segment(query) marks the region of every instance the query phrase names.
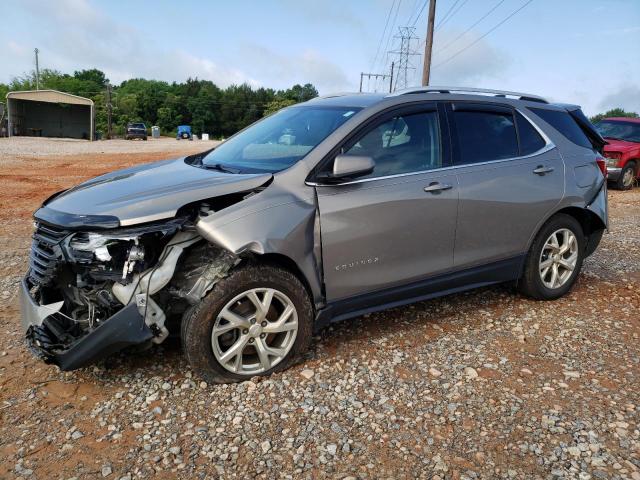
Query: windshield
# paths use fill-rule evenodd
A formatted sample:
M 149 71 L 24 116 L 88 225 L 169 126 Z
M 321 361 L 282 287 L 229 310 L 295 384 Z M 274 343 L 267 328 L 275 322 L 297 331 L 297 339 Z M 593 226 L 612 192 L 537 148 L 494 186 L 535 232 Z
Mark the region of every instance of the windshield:
M 640 142 L 640 123 L 621 121 L 605 120 L 596 124 L 597 129 L 604 138 L 607 138 L 632 142 Z
M 132 128 L 144 129 L 145 127 L 146 126 L 142 123 L 133 123 L 132 125 L 131 123 L 129 127 Z
M 306 155 L 323 140 L 360 109 L 350 107 L 292 107 L 280 111 L 262 120 L 218 146 L 202 159 L 202 166 L 236 173 L 277 172 L 290 167 Z

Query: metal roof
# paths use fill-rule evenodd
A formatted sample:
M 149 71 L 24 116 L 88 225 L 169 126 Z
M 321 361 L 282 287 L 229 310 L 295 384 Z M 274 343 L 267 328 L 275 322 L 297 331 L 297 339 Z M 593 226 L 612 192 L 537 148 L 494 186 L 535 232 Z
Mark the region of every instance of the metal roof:
M 18 100 L 35 101 L 53 103 L 61 103 L 83 105 L 93 106 L 94 102 L 90 99 L 67 93 L 54 90 L 37 90 L 33 91 L 15 91 L 9 92 L 6 96 L 7 100 L 12 99 Z

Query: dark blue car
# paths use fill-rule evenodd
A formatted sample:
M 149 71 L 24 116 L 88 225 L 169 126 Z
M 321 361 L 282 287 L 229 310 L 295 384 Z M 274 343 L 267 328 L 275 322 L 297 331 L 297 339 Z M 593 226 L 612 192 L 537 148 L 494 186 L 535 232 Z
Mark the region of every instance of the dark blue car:
M 177 127 L 177 135 L 176 137 L 179 141 L 180 139 L 184 139 L 193 140 L 192 136 L 191 127 L 187 125 L 182 125 Z

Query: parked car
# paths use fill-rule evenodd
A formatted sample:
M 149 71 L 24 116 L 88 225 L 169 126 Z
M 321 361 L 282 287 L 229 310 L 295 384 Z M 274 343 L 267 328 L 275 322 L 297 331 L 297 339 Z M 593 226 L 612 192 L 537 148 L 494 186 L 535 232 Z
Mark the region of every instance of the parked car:
M 177 127 L 177 131 L 176 138 L 177 140 L 184 139 L 193 140 L 192 131 L 191 132 L 191 127 L 187 125 L 181 125 Z
M 607 160 L 608 179 L 616 188 L 624 190 L 631 189 L 640 177 L 640 118 L 613 117 L 604 119 L 597 123 L 596 127 L 607 142 L 604 148 L 604 155 Z
M 604 159 L 599 152 L 605 142 L 576 106 L 555 105 L 533 95 L 486 90 L 420 88 L 389 95 L 355 94 L 320 98 L 285 109 L 258 122 L 209 151 L 184 158 L 142 165 L 101 176 L 50 197 L 34 215 L 36 224 L 29 269 L 21 287 L 22 317 L 28 343 L 37 355 L 65 370 L 80 368 L 125 347 L 163 342 L 171 333 L 180 334 L 188 362 L 209 382 L 233 382 L 285 369 L 308 348 L 313 332 L 332 322 L 464 290 L 504 282 L 516 282 L 520 291 L 534 299 L 553 300 L 569 292 L 586 257 L 595 250 L 607 225 L 607 200 Z
M 138 138 L 147 141 L 147 129 L 145 123 L 128 123 L 126 128 L 125 135 L 125 140 L 130 140 Z

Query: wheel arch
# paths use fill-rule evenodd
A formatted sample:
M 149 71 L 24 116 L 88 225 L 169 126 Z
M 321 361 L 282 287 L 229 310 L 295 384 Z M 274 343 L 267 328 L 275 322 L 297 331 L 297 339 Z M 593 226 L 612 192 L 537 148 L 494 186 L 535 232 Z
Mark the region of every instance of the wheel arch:
M 565 214 L 570 216 L 577 220 L 580 224 L 587 241 L 592 234 L 596 232 L 604 231 L 607 227 L 601 218 L 594 212 L 584 207 L 572 206 L 567 206 L 555 211 L 546 217 L 538 226 L 531 236 L 527 245 L 527 252 L 530 250 L 533 243 L 538 234 L 544 226 L 548 223 L 550 219 L 559 214 Z
M 254 260 L 258 263 L 265 264 L 284 269 L 294 275 L 300 280 L 308 294 L 311 305 L 315 308 L 313 290 L 310 283 L 296 262 L 291 258 L 281 253 L 273 253 L 258 254 L 254 254 Z

